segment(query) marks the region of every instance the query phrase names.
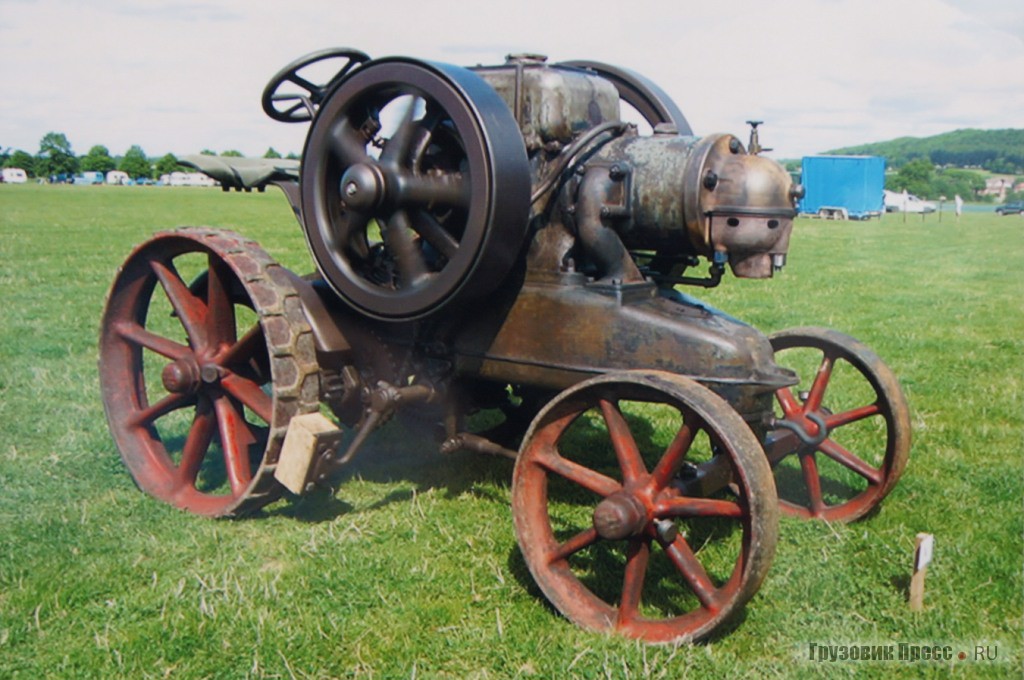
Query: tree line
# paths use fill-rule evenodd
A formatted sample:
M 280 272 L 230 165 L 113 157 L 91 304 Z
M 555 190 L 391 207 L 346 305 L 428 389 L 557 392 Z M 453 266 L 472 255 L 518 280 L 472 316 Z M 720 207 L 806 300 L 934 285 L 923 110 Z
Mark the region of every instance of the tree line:
M 892 191 L 902 192 L 904 190 L 919 197 L 935 200 L 945 197 L 949 200 L 958 195 L 967 200 L 987 202 L 994 200 L 993 196 L 984 196 L 980 193 L 985 189 L 985 177 L 981 173 L 959 168 L 937 167 L 926 159 L 918 158 L 903 165 L 895 172 L 886 174 L 885 188 Z M 1024 178 L 1017 178 L 1015 184 L 1019 182 Z
M 76 155 L 66 134 L 58 132 L 48 132 L 40 141 L 38 152 L 34 155 L 22 150 L 5 149 L 0 146 L 0 168 L 21 168 L 32 178 L 54 179 L 60 177 L 67 178 L 83 172 L 97 172 L 106 173 L 115 170 L 123 171 L 134 180 L 155 178 L 177 171 L 187 171 L 191 169 L 179 164 L 178 158 L 170 152 L 159 158 L 150 158 L 139 145 L 132 145 L 121 157 L 113 157 L 106 146 L 96 144 L 83 156 Z M 269 147 L 263 158 L 282 158 L 281 154 Z M 244 155 L 235 150 L 226 150 L 219 155 L 239 157 Z M 218 155 L 213 151 L 204 148 L 200 153 L 206 155 Z M 289 154 L 287 158 L 296 158 L 295 154 Z
M 888 167 L 900 169 L 911 162 L 923 160 L 937 166 L 954 166 L 964 168 L 978 168 L 1001 174 L 1024 174 L 1024 129 L 1002 129 L 990 130 L 963 129 L 923 138 L 904 137 L 886 141 L 860 145 L 829 151 L 828 154 L 853 154 L 876 155 L 886 157 Z

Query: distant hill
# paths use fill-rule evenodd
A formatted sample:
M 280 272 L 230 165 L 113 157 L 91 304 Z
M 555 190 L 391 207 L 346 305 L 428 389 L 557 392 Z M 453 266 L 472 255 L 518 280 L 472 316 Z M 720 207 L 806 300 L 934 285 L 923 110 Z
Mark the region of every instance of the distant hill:
M 994 130 L 963 129 L 924 138 L 906 137 L 832 150 L 826 154 L 876 155 L 885 157 L 889 166 L 897 168 L 916 158 L 926 158 L 936 165 L 948 165 L 960 167 L 980 167 L 993 172 L 1016 174 L 1024 173 L 1024 129 L 998 129 Z

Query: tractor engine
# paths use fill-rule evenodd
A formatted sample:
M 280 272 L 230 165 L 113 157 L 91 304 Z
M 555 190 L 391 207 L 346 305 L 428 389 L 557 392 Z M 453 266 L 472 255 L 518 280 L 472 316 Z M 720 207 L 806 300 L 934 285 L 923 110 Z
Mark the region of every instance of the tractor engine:
M 410 362 L 451 368 L 428 379 L 434 384 L 473 383 L 524 385 L 545 390 L 561 390 L 593 375 L 643 367 L 674 372 L 699 380 L 729 399 L 754 426 L 769 417 L 771 393 L 793 377 L 773 364 L 770 344 L 761 333 L 676 292 L 676 284 L 717 285 L 727 264 L 737 276 L 766 278 L 784 264 L 798 191 L 779 164 L 748 152 L 735 136 L 719 134 L 697 138 L 673 101 L 645 77 L 618 67 L 579 61 L 550 65 L 538 55 L 513 55 L 502 65 L 470 69 L 400 57 L 362 61 L 362 53 L 342 52 L 354 62 L 322 89 L 283 112 L 276 110 L 281 94 L 263 98 L 269 114 L 312 121 L 303 155 L 295 209 L 323 281 L 324 305 L 335 308 L 339 298 L 355 316 L 345 327 L 366 329 Z M 685 276 L 702 258 L 711 261 L 707 277 Z
M 550 67 L 541 56 L 511 56 L 505 66 L 476 69 L 513 111 L 533 166 L 534 186 L 542 184 L 540 194 L 552 184 L 538 181 L 542 176 L 554 180 L 567 170 L 573 170 L 563 206 L 590 264 L 597 265 L 598 277 L 629 281 L 643 280 L 627 253 L 657 253 L 659 266 L 703 256 L 720 265 L 728 262 L 736 277 L 765 278 L 784 265 L 797 192 L 785 170 L 772 160 L 749 154 L 736 136 L 717 134 L 698 139 L 692 135 L 688 123 L 663 94 L 638 75 L 613 67 L 581 61 Z M 621 104 L 631 105 L 644 84 L 652 97 L 660 96 L 667 113 L 654 119 L 653 135 L 644 136 L 620 118 Z

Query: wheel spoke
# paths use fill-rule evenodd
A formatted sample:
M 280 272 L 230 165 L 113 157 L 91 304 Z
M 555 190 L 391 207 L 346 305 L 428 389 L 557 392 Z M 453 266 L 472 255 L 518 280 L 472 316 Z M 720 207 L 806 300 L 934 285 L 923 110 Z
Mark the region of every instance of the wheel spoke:
M 151 264 L 152 268 L 167 296 L 175 313 L 185 330 L 191 344 L 195 348 L 201 347 L 206 341 L 203 325 L 207 311 L 205 305 L 190 291 L 172 265 L 155 260 Z
M 211 345 L 232 344 L 237 341 L 237 332 L 233 304 L 230 295 L 229 286 L 233 276 L 226 263 L 216 255 L 211 253 L 209 257 L 207 301 L 207 316 L 206 333 Z
M 229 373 L 220 380 L 221 387 L 243 404 L 248 407 L 267 423 L 272 421 L 273 406 L 271 397 L 266 394 L 257 383 L 233 373 Z
M 791 418 L 798 414 L 802 413 L 803 409 L 799 402 L 793 394 L 790 387 L 784 387 L 776 391 L 776 396 L 783 411 L 784 417 Z
M 820 444 L 818 449 L 823 453 L 842 465 L 855 472 L 866 479 L 872 484 L 879 485 L 883 482 L 884 477 L 881 471 L 873 467 L 831 439 L 828 439 Z
M 407 289 L 417 286 L 427 274 L 426 264 L 421 251 L 413 239 L 408 217 L 404 211 L 397 211 L 382 229 L 385 245 L 396 258 L 398 266 L 400 288 Z
M 830 352 L 826 351 L 823 355 L 822 360 L 809 392 L 804 408 L 805 412 L 816 411 L 820 409 L 826 391 L 831 378 L 834 365 L 834 355 Z
M 171 360 L 177 360 L 189 354 L 191 350 L 184 345 L 149 331 L 137 323 L 129 321 L 116 322 L 115 329 L 118 336 L 134 344 L 153 351 Z
M 321 91 L 321 88 L 309 81 L 293 72 L 293 73 L 288 74 L 286 79 L 305 90 L 312 95 Z
M 602 398 L 599 403 L 624 479 L 627 483 L 644 476 L 647 472 L 638 448 L 627 423 L 617 404 Z
M 340 218 L 332 223 L 332 227 L 330 243 L 334 248 L 355 254 L 356 258 L 363 259 L 367 258 L 369 253 L 367 246 L 367 231 L 371 218 L 369 214 L 351 211 L 346 211 Z
M 183 447 L 181 459 L 178 470 L 179 480 L 194 487 L 200 467 L 209 449 L 216 426 L 216 419 L 207 399 L 201 398 L 198 404 L 193 422 Z
M 227 350 L 218 357 L 218 363 L 223 366 L 228 367 L 249 362 L 260 355 L 264 348 L 264 339 L 261 325 L 255 324 L 244 335 Z
M 556 454 L 536 457 L 536 462 L 546 469 L 602 497 L 606 497 L 622 489 L 621 485 L 616 481 L 604 475 Z
M 450 260 L 455 255 L 460 243 L 446 230 L 440 225 L 434 217 L 424 210 L 416 210 L 411 212 L 411 227 L 432 247 Z
M 441 119 L 441 115 L 432 102 L 427 101 L 425 115 L 416 128 L 416 134 L 411 146 L 409 155 L 410 167 L 419 168 L 432 140 L 434 131 Z
M 716 612 L 718 608 L 716 601 L 716 589 L 711 579 L 681 533 L 669 544 L 663 546 L 668 556 L 689 586 L 704 608 Z
M 731 501 L 717 499 L 686 497 L 681 497 L 657 502 L 654 511 L 655 517 L 662 518 L 724 517 L 739 519 L 743 517 L 743 511 L 739 504 Z
M 809 505 L 812 515 L 819 516 L 825 507 L 823 500 L 820 482 L 820 476 L 813 451 L 808 453 L 802 453 L 799 455 L 802 472 L 808 495 Z
M 350 125 L 349 117 L 341 117 L 330 129 L 328 133 L 328 144 L 331 153 L 341 166 L 346 168 L 359 163 L 369 162 L 370 158 L 366 153 L 366 139 L 356 139 L 363 136 Z
M 598 541 L 599 537 L 595 528 L 591 526 L 587 529 L 577 534 L 565 542 L 557 546 L 551 553 L 549 559 L 549 563 L 554 563 L 566 559 L 576 553 L 592 545 Z
M 244 442 L 252 437 L 248 427 L 228 396 L 223 395 L 214 400 L 214 405 L 217 417 L 220 440 L 224 458 L 225 466 L 232 493 L 237 494 L 241 493 L 250 482 L 252 477 L 249 461 L 248 453 Z
M 652 472 L 652 478 L 656 489 L 664 488 L 668 484 L 678 471 L 688 452 L 698 429 L 696 414 L 688 413 L 684 417 L 684 422 L 662 457 L 657 464 Z
M 440 175 L 411 175 L 403 178 L 401 200 L 404 205 L 425 207 L 429 208 L 439 206 L 468 208 L 471 201 L 470 184 L 461 174 L 452 172 Z
M 154 424 L 156 420 L 174 411 L 194 403 L 194 399 L 191 395 L 172 393 L 166 395 L 156 403 L 141 409 L 132 415 L 127 424 L 132 427 L 144 427 Z
M 880 406 L 876 403 L 835 414 L 827 415 L 824 419 L 827 427 L 830 431 L 843 426 L 881 413 Z
M 622 592 L 618 612 L 618 625 L 623 625 L 637 618 L 641 604 L 643 587 L 650 554 L 650 545 L 648 540 L 641 538 L 637 538 L 630 541 L 628 546 Z

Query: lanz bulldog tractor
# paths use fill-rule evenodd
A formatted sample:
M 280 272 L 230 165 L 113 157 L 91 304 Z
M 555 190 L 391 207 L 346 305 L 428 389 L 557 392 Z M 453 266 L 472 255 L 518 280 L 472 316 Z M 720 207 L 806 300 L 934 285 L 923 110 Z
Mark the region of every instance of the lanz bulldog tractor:
M 373 59 L 353 49 L 316 52 L 287 66 L 268 83 L 262 106 L 275 120 L 310 123 L 300 167 L 227 165 L 209 172 L 242 189 L 274 182 L 288 195 L 317 268 L 301 277 L 280 266 L 254 242 L 222 229 L 184 228 L 158 234 L 132 251 L 112 285 L 102 322 L 99 365 L 105 411 L 121 456 L 141 490 L 187 511 L 220 518 L 247 515 L 284 495 L 327 486 L 392 415 L 435 428 L 442 452 L 465 450 L 514 458 L 511 499 L 517 541 L 535 582 L 562 614 L 581 626 L 655 642 L 691 641 L 708 635 L 756 593 L 773 559 L 780 513 L 845 522 L 870 513 L 894 486 L 907 463 L 910 435 L 908 409 L 894 374 L 860 342 L 830 329 L 800 328 L 767 336 L 679 291 L 680 286 L 716 286 L 728 266 L 737 277 L 765 278 L 784 265 L 800 189 L 779 164 L 759 154 L 755 126 L 749 148 L 728 133 L 696 137 L 679 109 L 659 87 L 632 71 L 587 60 L 553 64 L 536 55 L 511 56 L 504 65 L 467 68 L 401 57 Z M 326 65 L 333 76 L 316 79 L 303 75 Z M 689 272 L 707 260 L 707 275 Z

